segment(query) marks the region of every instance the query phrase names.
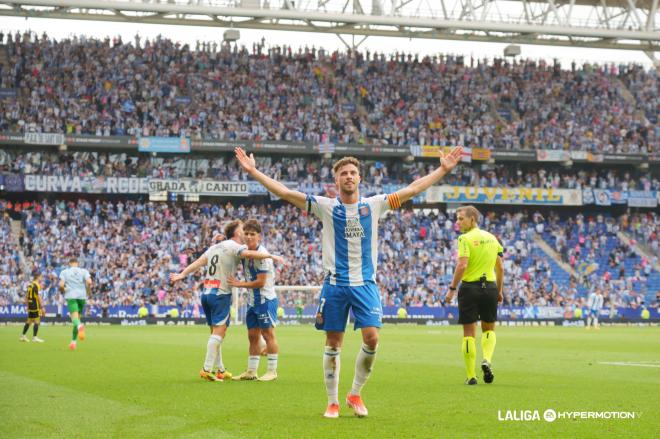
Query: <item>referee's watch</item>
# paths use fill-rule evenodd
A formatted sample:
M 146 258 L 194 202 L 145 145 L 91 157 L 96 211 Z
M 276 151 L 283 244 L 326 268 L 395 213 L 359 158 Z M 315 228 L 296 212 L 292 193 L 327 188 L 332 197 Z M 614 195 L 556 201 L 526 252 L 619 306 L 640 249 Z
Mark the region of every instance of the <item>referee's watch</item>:
M 449 286 L 449 290 L 451 291 L 455 291 L 458 289 L 455 287 Z

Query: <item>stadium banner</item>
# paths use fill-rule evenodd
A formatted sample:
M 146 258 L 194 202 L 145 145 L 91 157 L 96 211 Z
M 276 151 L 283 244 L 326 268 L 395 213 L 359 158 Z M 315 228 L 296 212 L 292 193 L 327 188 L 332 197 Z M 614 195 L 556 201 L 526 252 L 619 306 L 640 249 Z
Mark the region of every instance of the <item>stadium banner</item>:
M 455 146 L 447 146 L 425 145 L 410 145 L 410 152 L 413 156 L 418 157 L 438 158 L 442 155 L 448 154 Z M 463 147 L 463 151 L 461 159 L 462 162 L 469 163 L 472 161 L 472 148 L 467 147 Z
M 89 148 L 100 148 L 109 147 L 127 149 L 133 149 L 137 143 L 137 139 L 129 136 L 106 136 L 84 135 L 77 135 L 65 134 L 62 142 L 48 145 L 59 145 L 64 144 L 68 146 L 84 147 Z M 25 135 L 19 134 L 14 134 L 4 133 L 0 135 L 0 144 L 5 144 L 17 146 L 28 144 L 25 140 Z
M 50 176 L 34 174 L 28 174 L 23 177 L 23 190 L 30 192 L 55 192 L 72 193 L 141 194 L 149 193 L 148 182 L 148 178 L 126 177 L 105 177 L 101 176 L 97 177 L 93 176 L 86 177 L 72 176 Z
M 51 133 L 24 133 L 24 143 L 31 145 L 61 145 L 65 143 L 64 141 L 65 137 L 63 134 Z
M 536 151 L 532 150 L 519 150 L 497 149 L 493 149 L 491 153 L 491 157 L 497 161 L 537 161 Z
M 64 143 L 69 146 L 86 147 L 92 148 L 99 147 L 109 147 L 127 149 L 134 149 L 137 144 L 137 138 L 129 136 L 105 136 L 83 135 L 66 135 Z
M 628 204 L 629 195 L 629 191 L 615 190 L 610 190 L 610 199 L 612 204 L 615 205 L 624 205 Z
M 595 204 L 599 206 L 611 206 L 612 204 L 610 191 L 605 189 L 593 189 L 593 199 Z
M 190 140 L 188 137 L 138 137 L 138 152 L 184 153 L 190 153 L 191 149 Z
M 237 147 L 241 147 L 252 152 L 260 151 L 269 152 L 288 152 L 308 154 L 316 153 L 311 145 L 296 143 L 263 142 L 245 141 L 226 141 L 215 139 L 192 139 L 191 146 L 193 151 L 232 151 Z
M 660 192 L 656 193 L 656 191 L 642 191 L 632 190 L 628 192 L 628 205 L 632 207 L 645 207 L 656 208 L 658 205 L 658 195 Z
M 342 154 L 351 154 L 361 156 L 378 156 L 401 157 L 405 157 L 410 155 L 410 148 L 407 146 L 385 145 L 375 145 L 367 144 L 363 145 L 357 144 L 344 144 L 346 145 L 337 144 L 335 147 L 335 152 Z
M 648 162 L 648 156 L 644 155 L 617 154 L 616 154 L 602 154 L 603 159 L 602 160 L 603 163 L 622 164 L 639 164 L 644 162 Z
M 591 152 L 585 151 L 570 151 L 570 157 L 573 161 L 580 162 L 584 162 L 599 163 L 603 162 L 603 154 L 595 154 Z
M 587 308 L 540 306 L 531 305 L 526 307 L 498 306 L 498 320 L 554 320 L 561 319 L 580 320 L 588 315 Z M 411 307 L 383 306 L 383 319 L 446 320 L 455 321 L 459 315 L 457 306 L 435 307 L 431 306 Z M 136 319 L 147 317 L 140 314 L 140 306 L 112 306 L 103 308 L 95 305 L 88 305 L 85 309 L 85 318 L 103 318 Z M 163 318 L 171 314 L 175 308 L 178 313 L 178 319 L 199 319 L 204 317 L 202 306 L 189 306 L 183 307 L 149 304 L 146 310 L 150 318 Z M 600 310 L 600 318 L 613 322 L 624 319 L 642 321 L 642 314 L 643 308 L 634 308 L 618 307 L 612 310 L 606 307 Z M 307 305 L 299 308 L 293 307 L 282 307 L 281 314 L 283 318 L 293 318 L 308 319 L 311 323 L 315 320 L 317 305 Z M 0 318 L 27 318 L 26 304 L 0 305 Z M 47 305 L 45 309 L 46 321 L 60 317 L 64 318 L 68 317 L 67 306 Z M 648 308 L 649 314 L 649 319 L 656 320 L 660 318 L 660 314 L 656 308 Z
M 433 203 L 443 202 L 448 203 L 504 204 L 519 205 L 546 205 L 569 206 L 582 206 L 582 192 L 574 189 L 561 189 L 529 188 L 520 187 L 514 188 L 490 187 L 458 186 L 443 186 L 432 186 L 426 193 L 426 203 Z
M 187 179 L 148 179 L 148 192 L 165 192 L 195 194 L 206 196 L 234 196 L 245 197 L 249 195 L 249 186 L 247 181 L 221 181 L 209 180 Z
M 472 148 L 472 160 L 475 161 L 487 161 L 491 159 L 491 150 L 483 148 Z
M 4 174 L 3 180 L 4 188 L 7 192 L 25 192 L 24 182 L 24 178 L 22 176 L 14 174 Z
M 537 150 L 536 155 L 537 161 L 542 162 L 563 162 L 567 161 L 571 158 L 571 154 L 567 151 L 559 150 Z

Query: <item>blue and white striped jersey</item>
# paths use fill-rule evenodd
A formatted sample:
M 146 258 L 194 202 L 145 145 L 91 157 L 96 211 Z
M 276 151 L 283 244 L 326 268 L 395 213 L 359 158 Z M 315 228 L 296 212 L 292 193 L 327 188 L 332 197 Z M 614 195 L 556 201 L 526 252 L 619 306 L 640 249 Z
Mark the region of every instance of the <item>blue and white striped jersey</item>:
M 268 300 L 277 298 L 276 293 L 274 288 L 275 270 L 272 259 L 262 259 L 260 260 L 247 258 L 242 260 L 243 269 L 244 275 L 249 282 L 257 280 L 257 275 L 261 273 L 266 273 L 266 284 L 261 288 L 256 288 L 248 289 L 248 305 L 253 306 L 261 304 Z M 264 246 L 260 245 L 257 249 L 258 252 L 269 253 Z M 242 248 L 247 249 L 247 247 Z
M 588 304 L 589 309 L 594 310 L 600 310 L 603 306 L 604 299 L 602 295 L 594 292 L 593 292 L 589 295 Z
M 326 274 L 326 282 L 332 285 L 347 286 L 361 286 L 367 283 L 375 283 L 375 274 L 377 266 L 378 236 L 378 222 L 387 210 L 393 207 L 400 207 L 395 203 L 399 196 L 387 195 L 379 195 L 367 198 L 361 198 L 357 204 L 343 204 L 339 198 L 331 198 L 307 195 L 307 211 L 318 217 L 323 222 L 322 237 L 322 250 L 323 268 Z

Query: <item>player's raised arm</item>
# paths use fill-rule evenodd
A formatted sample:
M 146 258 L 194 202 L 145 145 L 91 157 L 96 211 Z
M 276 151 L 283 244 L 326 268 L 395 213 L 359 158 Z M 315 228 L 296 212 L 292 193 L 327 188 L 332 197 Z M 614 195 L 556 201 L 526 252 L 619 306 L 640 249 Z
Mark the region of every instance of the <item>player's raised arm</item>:
M 283 257 L 255 250 L 249 250 L 245 249 L 240 251 L 241 252 L 237 255 L 241 258 L 246 259 L 255 259 L 259 260 L 266 259 L 273 259 L 273 261 L 286 266 L 286 261 Z
M 256 162 L 253 155 L 248 156 L 242 148 L 238 147 L 234 149 L 236 157 L 241 167 L 253 178 L 264 186 L 271 193 L 301 209 L 305 209 L 306 199 L 306 195 L 301 192 L 290 189 L 283 184 L 271 178 L 264 174 L 256 168 Z
M 208 263 L 208 259 L 206 255 L 203 255 L 195 261 L 189 265 L 180 273 L 176 274 L 170 272 L 170 281 L 173 283 L 183 279 L 200 268 L 204 266 Z
M 399 198 L 401 204 L 413 198 L 430 187 L 436 184 L 457 165 L 460 160 L 462 152 L 462 147 L 458 146 L 451 150 L 447 155 L 440 153 L 440 166 L 429 174 L 416 180 L 406 187 L 396 192 Z

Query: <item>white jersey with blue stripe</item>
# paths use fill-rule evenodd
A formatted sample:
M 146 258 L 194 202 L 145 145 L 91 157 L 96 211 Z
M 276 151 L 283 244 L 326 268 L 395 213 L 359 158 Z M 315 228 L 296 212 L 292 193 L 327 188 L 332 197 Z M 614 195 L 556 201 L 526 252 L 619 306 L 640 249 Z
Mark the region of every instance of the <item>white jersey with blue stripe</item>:
M 597 295 L 595 292 L 590 294 L 588 301 L 588 307 L 592 310 L 600 310 L 603 306 L 603 296 L 598 294 Z
M 244 275 L 248 281 L 256 281 L 258 273 L 266 273 L 266 282 L 264 286 L 260 288 L 256 288 L 248 289 L 249 293 L 248 298 L 248 305 L 253 306 L 265 303 L 266 300 L 275 299 L 277 296 L 274 288 L 275 272 L 273 261 L 272 259 L 242 259 Z M 258 252 L 269 253 L 264 246 L 260 245 L 257 249 Z
M 347 286 L 362 286 L 368 283 L 375 283 L 375 276 L 377 265 L 378 237 L 378 221 L 390 207 L 387 196 L 383 194 L 367 198 L 360 198 L 359 202 L 354 204 L 344 204 L 338 198 L 307 195 L 307 211 L 318 217 L 323 222 L 322 237 L 322 250 L 323 268 L 326 274 L 326 282 L 332 285 Z
M 242 245 L 233 240 L 226 240 L 210 247 L 204 254 L 207 259 L 207 265 L 206 276 L 204 282 L 204 294 L 215 294 L 220 295 L 232 293 L 231 288 L 227 282 L 227 277 L 235 274 L 239 261 L 240 253 L 246 248 Z

